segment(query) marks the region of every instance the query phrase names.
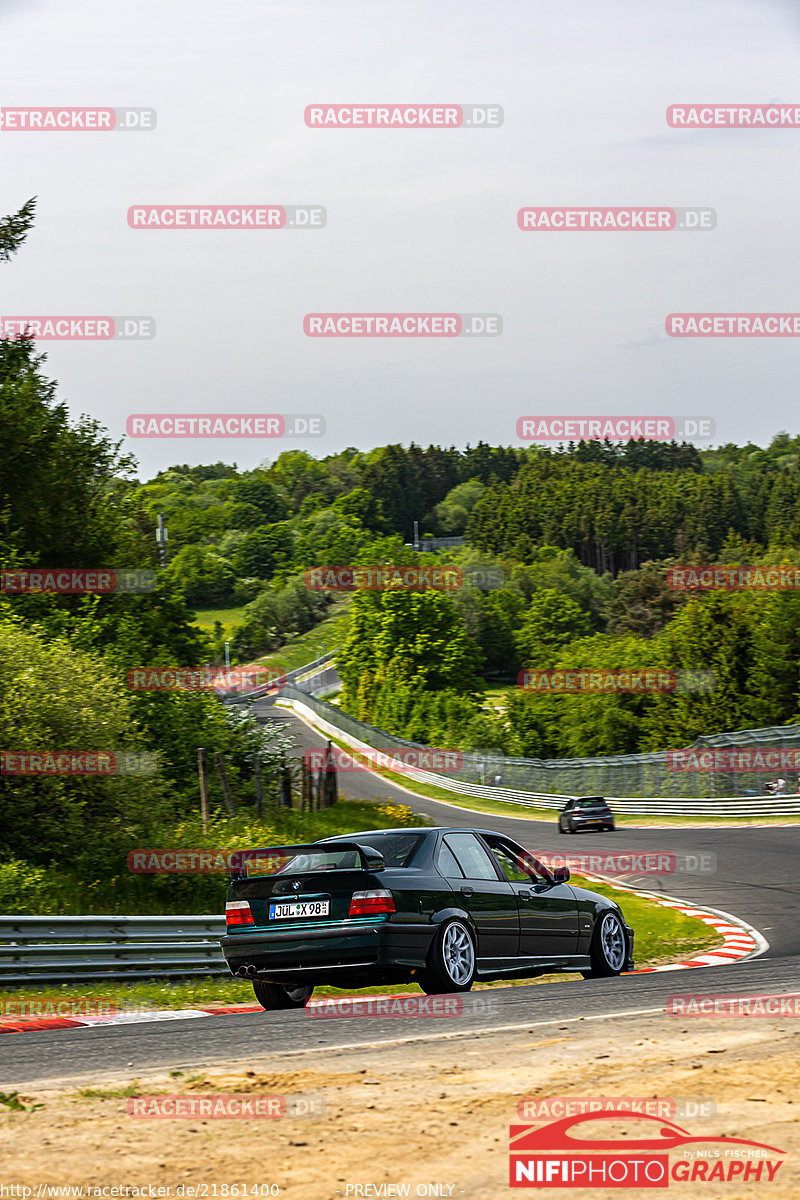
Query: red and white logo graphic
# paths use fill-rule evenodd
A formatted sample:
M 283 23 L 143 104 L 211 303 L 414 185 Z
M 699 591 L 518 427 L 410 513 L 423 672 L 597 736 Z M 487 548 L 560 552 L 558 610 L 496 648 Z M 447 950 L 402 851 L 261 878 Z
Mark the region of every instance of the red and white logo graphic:
M 567 1117 L 539 1128 L 522 1125 L 510 1126 L 510 1186 L 548 1188 L 667 1187 L 673 1182 L 711 1182 L 772 1183 L 782 1164 L 784 1151 L 763 1143 L 730 1137 L 696 1136 L 663 1118 L 612 1110 L 593 1114 Z M 603 1122 L 623 1123 L 630 1131 L 629 1136 L 598 1137 Z M 670 1153 L 680 1150 L 682 1155 L 670 1159 Z

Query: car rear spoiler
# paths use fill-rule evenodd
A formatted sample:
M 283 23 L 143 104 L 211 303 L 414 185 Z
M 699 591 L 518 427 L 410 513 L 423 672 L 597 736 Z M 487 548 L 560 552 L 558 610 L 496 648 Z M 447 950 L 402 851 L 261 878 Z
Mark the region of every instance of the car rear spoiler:
M 382 854 L 372 847 L 351 841 L 342 840 L 285 846 L 273 846 L 242 850 L 231 855 L 231 866 L 230 877 L 231 881 L 252 878 L 247 871 L 247 863 L 254 859 L 261 859 L 273 856 L 290 857 L 305 853 L 317 853 L 329 850 L 345 850 L 357 852 L 363 869 L 369 871 L 379 871 L 384 869 L 385 865 Z M 330 868 L 330 870 L 352 870 L 352 868 Z

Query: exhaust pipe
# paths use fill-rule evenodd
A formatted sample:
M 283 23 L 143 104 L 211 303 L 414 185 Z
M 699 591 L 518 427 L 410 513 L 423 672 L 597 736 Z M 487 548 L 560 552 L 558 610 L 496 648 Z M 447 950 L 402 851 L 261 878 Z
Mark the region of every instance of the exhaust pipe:
M 239 967 L 235 973 L 240 977 L 252 977 L 256 975 L 256 966 L 252 964 L 248 964 Z

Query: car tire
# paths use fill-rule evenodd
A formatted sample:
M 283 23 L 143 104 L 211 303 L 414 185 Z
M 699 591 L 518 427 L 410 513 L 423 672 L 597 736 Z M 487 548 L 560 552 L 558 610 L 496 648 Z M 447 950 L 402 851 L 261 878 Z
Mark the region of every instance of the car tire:
M 559 821 L 558 825 L 558 829 L 560 834 L 563 835 L 567 832 L 566 831 L 561 821 Z
M 435 937 L 427 958 L 427 967 L 419 981 L 423 991 L 430 995 L 470 991 L 475 977 L 476 966 L 475 940 L 467 923 L 460 919 L 453 919 L 442 925 Z
M 568 832 L 573 835 L 577 832 L 573 822 L 571 819 L 568 823 Z
M 256 999 L 265 1010 L 303 1008 L 314 991 L 313 986 L 292 988 L 269 982 L 254 980 L 253 987 Z
M 618 914 L 610 910 L 605 910 L 596 923 L 590 949 L 591 970 L 582 972 L 584 978 L 611 977 L 620 975 L 624 967 L 627 956 L 626 937 L 622 921 Z

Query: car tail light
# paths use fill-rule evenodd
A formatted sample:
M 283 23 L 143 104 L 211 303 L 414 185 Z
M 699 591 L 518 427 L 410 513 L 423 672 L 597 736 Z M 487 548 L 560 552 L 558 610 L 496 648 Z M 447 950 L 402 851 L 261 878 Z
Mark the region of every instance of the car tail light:
M 349 917 L 394 913 L 396 909 L 394 899 L 391 891 L 385 889 L 353 892 L 349 913 Z
M 226 902 L 226 922 L 227 926 L 254 925 L 254 920 L 248 901 L 237 900 Z

